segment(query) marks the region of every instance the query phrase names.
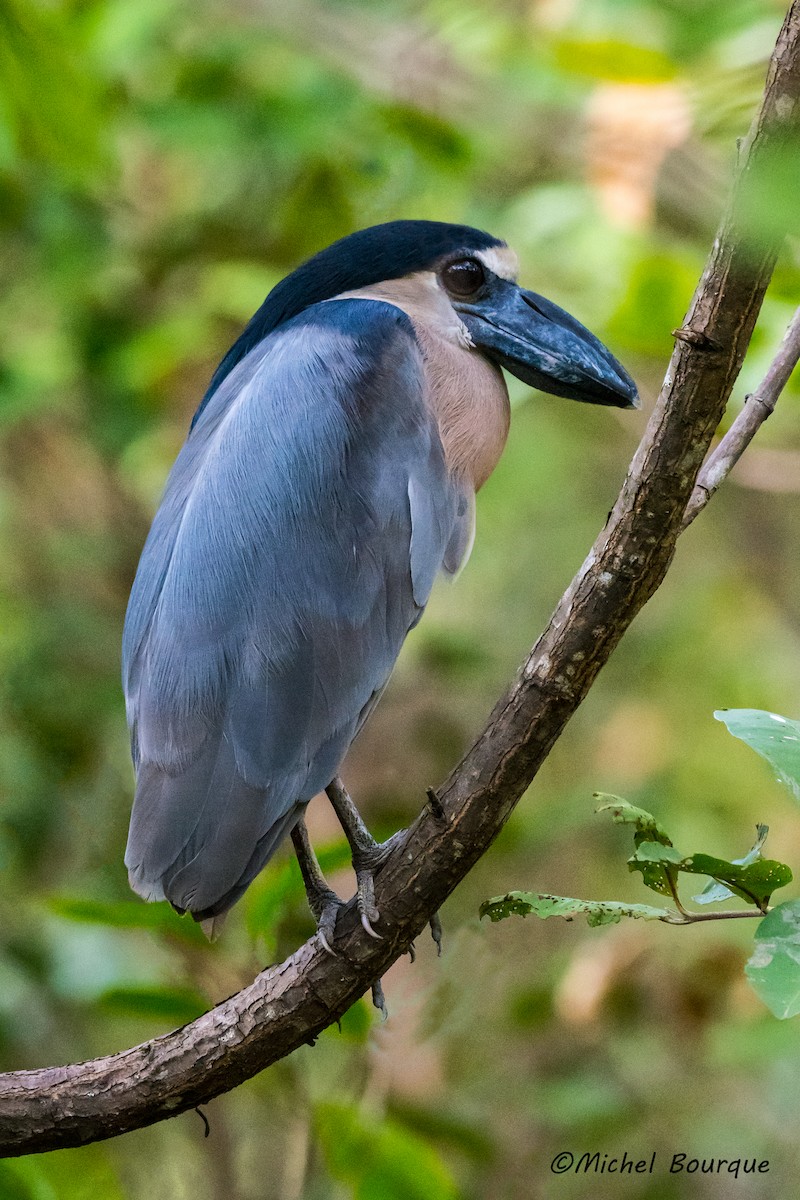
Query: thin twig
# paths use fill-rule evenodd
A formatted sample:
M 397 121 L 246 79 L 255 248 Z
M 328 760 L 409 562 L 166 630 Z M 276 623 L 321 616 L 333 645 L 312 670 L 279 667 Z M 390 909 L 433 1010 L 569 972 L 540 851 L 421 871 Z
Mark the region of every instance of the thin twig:
M 747 396 L 743 407 L 727 432 L 709 456 L 701 471 L 684 515 L 682 529 L 686 529 L 706 505 L 728 475 L 761 426 L 773 412 L 778 399 L 800 359 L 800 307 L 798 307 L 764 378 L 756 392 Z
M 751 900 L 754 908 L 749 910 L 698 912 L 686 909 L 680 898 L 675 878 L 670 871 L 665 870 L 664 874 L 674 903 L 678 911 L 674 914 L 667 910 L 668 915 L 659 919 L 672 924 L 690 924 L 707 920 L 755 917 L 764 917 L 768 911 L 768 907 L 762 904 L 755 895 L 738 885 L 739 891 Z M 727 886 L 724 881 L 711 876 L 715 883 Z
M 666 923 L 677 925 L 688 925 L 700 922 L 729 919 L 742 919 L 763 918 L 768 910 L 754 909 L 712 912 L 700 913 L 681 908 L 679 913 L 671 913 L 667 909 L 667 915 L 659 919 Z
M 684 907 L 680 899 L 677 887 L 676 882 L 671 872 L 667 870 L 664 873 L 674 902 L 679 913 L 685 918 L 689 918 L 691 915 Z M 678 923 L 680 922 L 674 921 L 671 923 Z

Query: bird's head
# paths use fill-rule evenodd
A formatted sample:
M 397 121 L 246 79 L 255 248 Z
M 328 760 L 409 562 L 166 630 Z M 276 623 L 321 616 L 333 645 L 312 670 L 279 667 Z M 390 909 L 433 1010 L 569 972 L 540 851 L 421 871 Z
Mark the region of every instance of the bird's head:
M 416 298 L 424 307 L 435 293 L 438 306 L 448 305 L 462 342 L 532 386 L 549 393 L 585 402 L 627 408 L 639 407 L 635 383 L 610 351 L 581 323 L 551 301 L 518 285 L 516 255 L 504 242 L 472 227 L 436 222 L 406 220 L 374 226 L 345 237 L 309 259 L 275 287 L 217 369 L 203 403 L 207 401 L 231 369 L 267 334 L 312 305 L 341 296 L 367 292 L 390 300 L 396 292 L 412 309 Z
M 546 298 L 520 286 L 516 281 L 517 263 L 515 254 L 502 242 L 488 248 L 461 247 L 443 258 L 435 267 L 437 280 L 467 331 L 476 349 L 524 382 L 544 392 L 584 402 L 627 408 L 638 407 L 638 393 L 632 378 L 608 349 L 573 316 Z

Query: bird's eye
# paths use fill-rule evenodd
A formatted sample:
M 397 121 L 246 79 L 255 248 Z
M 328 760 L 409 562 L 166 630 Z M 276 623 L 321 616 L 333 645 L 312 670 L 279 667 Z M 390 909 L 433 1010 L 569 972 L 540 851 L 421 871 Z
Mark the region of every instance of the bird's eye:
M 480 262 L 472 258 L 465 258 L 450 263 L 442 270 L 442 280 L 448 292 L 459 298 L 466 298 L 475 294 L 486 281 L 485 269 Z

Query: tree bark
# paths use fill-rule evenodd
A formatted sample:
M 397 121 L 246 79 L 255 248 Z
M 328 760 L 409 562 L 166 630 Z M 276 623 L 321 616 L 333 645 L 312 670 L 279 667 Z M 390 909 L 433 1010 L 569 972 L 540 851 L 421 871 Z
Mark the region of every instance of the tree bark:
M 366 936 L 352 902 L 338 919 L 335 958 L 326 953 L 315 936 L 284 962 L 261 973 L 251 985 L 185 1027 L 126 1051 L 79 1064 L 0 1075 L 0 1154 L 8 1156 L 90 1143 L 176 1115 L 232 1088 L 308 1041 L 341 1016 L 404 951 L 492 842 L 632 620 L 660 584 L 670 564 L 694 483 L 740 368 L 784 234 L 774 213 L 761 235 L 752 228 L 753 203 L 776 152 L 796 134 L 800 92 L 800 0 L 795 0 L 788 12 L 771 59 L 762 106 L 741 152 L 731 200 L 669 365 L 660 397 L 610 518 L 506 696 L 497 705 L 484 731 L 399 843 L 376 880 L 376 901 L 381 913 L 382 942 Z

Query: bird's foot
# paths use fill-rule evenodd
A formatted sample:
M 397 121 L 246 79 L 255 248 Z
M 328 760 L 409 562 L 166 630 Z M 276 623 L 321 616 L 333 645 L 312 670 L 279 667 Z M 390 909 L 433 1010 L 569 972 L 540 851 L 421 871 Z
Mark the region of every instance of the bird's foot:
M 381 935 L 376 932 L 373 926 L 381 918 L 375 902 L 374 878 L 402 837 L 404 831 L 400 831 L 382 843 L 378 843 L 371 835 L 359 812 L 340 779 L 336 777 L 326 789 L 327 794 L 351 848 L 352 860 L 357 882 L 357 904 L 362 926 L 370 936 L 380 941 Z
M 375 902 L 375 876 L 396 845 L 402 833 L 392 835 L 385 843 L 377 843 L 370 837 L 370 845 L 352 849 L 352 861 L 357 883 L 357 905 L 362 925 L 367 933 L 378 941 L 381 937 L 372 926 L 380 920 L 380 914 Z
M 335 930 L 338 913 L 343 904 L 340 898 L 331 892 L 333 898 L 324 905 L 318 914 L 312 906 L 312 911 L 317 921 L 317 933 L 321 943 L 326 951 L 332 956 L 336 956 L 336 952 L 332 946 L 335 934 Z
M 337 956 L 332 944 L 339 910 L 346 904 L 327 884 L 309 839 L 305 821 L 301 818 L 291 832 L 291 836 L 303 880 L 309 906 L 317 922 L 317 934 L 325 950 L 332 955 Z M 378 920 L 378 913 L 374 903 L 374 890 L 372 872 L 367 866 L 357 871 L 358 887 L 358 907 L 365 930 L 376 938 L 381 937 L 371 928 L 370 919 Z M 381 1012 L 384 1021 L 388 1016 L 388 1012 L 380 977 L 371 987 L 373 1005 Z M 373 843 L 372 850 L 381 851 L 385 848 Z

